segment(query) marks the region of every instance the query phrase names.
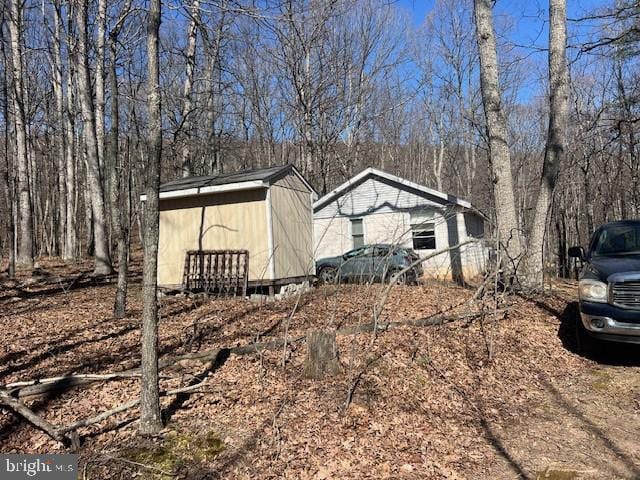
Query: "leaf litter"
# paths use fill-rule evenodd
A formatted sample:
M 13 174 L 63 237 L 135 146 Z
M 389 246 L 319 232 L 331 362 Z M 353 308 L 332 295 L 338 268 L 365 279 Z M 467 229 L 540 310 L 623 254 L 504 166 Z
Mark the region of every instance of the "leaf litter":
M 219 365 L 185 361 L 162 372 L 161 389 L 177 388 L 207 378 L 205 386 L 195 392 L 162 399 L 167 429 L 158 438 L 142 439 L 137 436 L 136 408 L 79 431 L 82 438 L 81 459 L 87 478 L 166 478 L 169 473 L 176 478 L 513 478 L 521 476 L 548 478 L 549 471 L 576 471 L 576 478 L 613 478 L 618 474 L 632 473 L 638 454 L 629 453 L 629 464 L 606 470 L 586 456 L 583 440 L 594 434 L 577 423 L 577 414 L 562 412 L 553 397 L 554 388 L 565 393 L 571 402 L 594 397 L 606 403 L 618 378 L 637 377 L 635 363 L 606 372 L 607 382 L 592 389 L 594 362 L 575 353 L 570 330 L 575 308 L 571 301 L 571 285 L 536 299 L 512 298 L 506 315 L 425 328 L 405 326 L 382 332 L 337 337 L 342 373 L 319 381 L 306 380 L 301 375 L 306 350 L 303 342 L 289 345 L 284 366 L 282 349 L 258 352 L 249 356 L 231 356 Z M 115 372 L 138 366 L 141 302 L 140 283 L 131 283 L 127 318 L 114 320 L 111 311 L 116 286 L 111 283 L 89 282 L 65 291 L 44 280 L 17 289 L 14 283 L 3 282 L 0 290 L 1 326 L 4 333 L 0 353 L 2 383 L 66 374 Z M 189 297 L 161 297 L 160 355 L 173 355 L 221 347 L 233 347 L 281 338 L 296 298 L 258 306 L 243 299 L 209 299 Z M 330 326 L 336 328 L 369 322 L 381 286 L 349 285 L 318 288 L 304 294 L 288 327 L 289 338 L 303 337 L 308 329 Z M 52 423 L 60 425 L 101 413 L 138 396 L 138 379 L 119 379 L 27 401 L 30 407 Z M 439 312 L 462 313 L 470 307 L 463 302 L 474 293 L 461 287 L 432 283 L 394 288 L 379 321 L 413 321 Z M 5 452 L 62 452 L 59 444 L 5 410 L 0 410 L 0 451 Z M 43 265 L 50 278 L 69 279 L 80 272 L 52 261 Z M 626 381 L 630 406 L 636 404 L 640 389 L 636 381 Z M 564 432 L 556 428 L 560 412 L 570 424 Z M 346 395 L 356 377 L 357 381 L 350 403 Z M 632 420 L 638 427 L 637 410 Z

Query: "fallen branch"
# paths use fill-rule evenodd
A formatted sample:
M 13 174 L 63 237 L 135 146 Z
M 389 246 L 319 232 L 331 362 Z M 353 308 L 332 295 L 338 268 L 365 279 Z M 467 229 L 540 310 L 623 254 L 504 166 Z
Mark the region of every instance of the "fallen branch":
M 79 444 L 73 440 L 74 435 L 68 436 L 67 434 L 74 432 L 79 428 L 89 426 L 93 424 L 98 423 L 116 414 L 130 409 L 138 405 L 140 400 L 136 399 L 118 406 L 110 410 L 92 417 L 86 418 L 65 426 L 57 427 L 44 419 L 27 407 L 19 400 L 13 397 L 5 389 L 0 389 L 0 404 L 6 406 L 16 414 L 24 418 L 33 425 L 47 434 L 52 438 L 61 443 L 66 447 Z M 163 392 L 159 392 L 161 396 L 167 396 L 190 392 L 194 391 L 201 387 L 205 384 L 206 380 L 196 384 Z
M 122 378 L 139 377 L 140 375 L 139 369 L 133 369 L 111 374 L 97 375 L 70 375 L 58 377 L 59 379 L 41 383 L 36 380 L 23 382 L 30 385 L 24 387 L 16 386 L 10 389 L 11 394 L 20 398 L 35 397 L 57 391 L 65 391 L 74 387 L 91 384 L 96 382 L 105 381 Z
M 97 375 L 90 374 L 84 375 L 72 375 L 39 380 L 33 380 L 13 383 L 4 386 L 12 395 L 22 399 L 31 397 L 35 397 L 55 391 L 64 390 L 101 381 L 123 378 L 140 377 L 140 368 L 109 374 Z M 285 343 L 285 339 L 277 339 L 269 342 L 252 343 L 244 346 L 225 348 L 217 348 L 175 356 L 163 357 L 159 362 L 159 369 L 164 369 L 180 362 L 191 360 L 203 363 L 216 360 L 220 354 L 247 355 L 255 354 L 267 350 L 280 349 Z M 379 329 L 386 330 L 402 326 L 425 327 L 441 325 L 459 320 L 471 320 L 487 313 L 480 312 L 460 315 L 437 315 L 420 319 L 401 322 L 391 322 L 382 324 L 375 322 L 349 327 L 337 330 L 336 335 L 342 336 L 374 331 Z M 288 339 L 286 343 L 293 344 L 301 342 L 305 339 L 304 335 L 293 339 Z
M 71 445 L 71 439 L 64 435 L 64 432 L 62 432 L 52 424 L 36 414 L 19 400 L 14 398 L 5 389 L 0 389 L 0 403 L 6 406 L 35 426 L 46 433 L 51 437 L 60 442 L 67 447 Z
M 74 387 L 91 384 L 97 382 L 123 378 L 140 377 L 140 368 L 133 368 L 125 371 L 99 375 L 70 375 L 39 380 L 31 380 L 9 384 L 5 387 L 12 395 L 22 399 L 31 397 L 35 397 L 55 391 L 66 390 Z M 253 343 L 245 346 L 229 348 L 218 348 L 175 356 L 163 357 L 159 362 L 159 369 L 164 369 L 182 361 L 193 360 L 203 363 L 216 360 L 221 353 L 240 355 L 255 354 L 262 350 L 270 350 L 280 348 L 285 344 L 283 338 L 271 342 Z M 291 343 L 297 343 L 305 337 L 300 337 L 289 341 Z
M 468 244 L 478 242 L 478 239 L 469 239 L 452 246 L 439 250 L 423 257 L 421 257 L 394 274 L 396 276 L 404 275 L 413 270 L 417 266 L 425 262 L 430 259 L 448 252 L 461 249 L 459 248 Z M 383 310 L 391 291 L 395 287 L 395 282 L 391 281 L 384 288 L 379 301 L 374 305 L 373 316 L 374 324 L 377 325 L 380 316 Z M 375 338 L 375 333 L 378 327 L 374 327 L 373 331 Z
M 35 385 L 44 385 L 63 381 L 76 380 L 86 380 L 91 382 L 96 381 L 104 381 L 123 378 L 139 377 L 140 373 L 123 371 L 125 372 L 121 372 L 106 374 L 78 374 L 61 376 L 44 378 L 26 381 L 13 382 L 5 385 L 4 388 L 9 391 Z
M 65 433 L 76 430 L 79 428 L 89 426 L 100 422 L 114 415 L 128 410 L 137 406 L 141 400 L 136 399 L 120 405 L 112 409 L 94 416 L 83 419 L 63 427 L 58 431 Z M 160 396 L 168 396 L 191 392 L 198 389 L 204 385 L 206 381 L 206 379 L 200 383 L 163 392 L 160 392 Z
M 358 325 L 337 330 L 336 335 L 343 336 L 367 332 L 371 332 L 375 330 L 388 330 L 394 328 L 405 326 L 420 327 L 426 327 L 442 325 L 456 321 L 463 320 L 472 320 L 485 314 L 482 312 L 457 315 L 439 315 L 420 319 L 401 322 L 396 322 L 380 323 L 374 322 Z
M 80 420 L 62 427 L 57 427 L 40 417 L 22 403 L 19 399 L 14 397 L 6 388 L 0 388 L 0 404 L 4 405 L 65 446 L 75 444 L 67 434 L 75 432 L 78 428 L 85 427 L 98 423 L 116 414 L 129 410 L 139 404 L 139 399 L 132 400 L 100 414 Z M 68 387 L 70 383 L 74 386 L 117 378 L 127 378 L 139 376 L 139 368 L 113 374 L 97 375 L 89 374 L 70 377 L 56 377 L 8 384 L 17 388 L 21 385 L 27 385 L 18 391 L 19 398 L 44 393 L 43 389 L 59 388 L 61 380 Z M 159 363 L 159 368 L 165 368 L 180 361 L 189 360 L 194 360 L 202 362 L 215 362 L 221 354 L 249 355 L 259 353 L 265 350 L 272 350 L 282 347 L 285 343 L 285 339 L 278 339 L 270 342 L 254 343 L 244 346 L 229 348 L 218 348 L 205 351 L 164 358 Z M 446 324 L 459 320 L 469 320 L 482 316 L 483 312 L 461 315 L 440 315 L 402 322 L 390 322 L 383 324 L 376 322 L 344 328 L 336 331 L 336 335 L 341 336 L 352 335 L 382 329 L 389 329 L 403 326 L 426 327 Z M 175 395 L 194 391 L 203 386 L 206 380 L 197 384 L 162 392 L 161 396 Z M 289 345 L 303 341 L 306 337 L 302 336 L 288 341 Z

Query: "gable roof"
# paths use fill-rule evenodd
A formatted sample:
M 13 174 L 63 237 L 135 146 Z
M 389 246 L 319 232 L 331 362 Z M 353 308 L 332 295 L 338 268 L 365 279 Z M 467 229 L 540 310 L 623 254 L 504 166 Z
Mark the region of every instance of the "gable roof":
M 369 167 L 345 182 L 335 189 L 319 199 L 313 205 L 314 212 L 325 206 L 344 194 L 370 178 L 377 178 L 384 179 L 400 189 L 409 189 L 422 194 L 442 200 L 444 203 L 457 205 L 467 209 L 478 211 L 468 201 L 410 181 L 375 168 Z
M 267 188 L 280 179 L 291 173 L 298 177 L 311 193 L 316 193 L 313 188 L 292 164 L 247 170 L 216 175 L 184 177 L 160 185 L 160 199 L 172 198 L 214 193 L 254 189 L 259 188 Z M 146 200 L 146 195 L 142 195 L 141 200 Z

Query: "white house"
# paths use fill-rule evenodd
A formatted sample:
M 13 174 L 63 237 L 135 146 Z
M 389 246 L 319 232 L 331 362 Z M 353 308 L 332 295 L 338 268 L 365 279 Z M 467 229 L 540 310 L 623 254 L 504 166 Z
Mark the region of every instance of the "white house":
M 467 201 L 409 181 L 374 168 L 368 168 L 316 201 L 313 205 L 314 255 L 316 259 L 340 255 L 363 244 L 380 243 L 391 243 L 414 249 L 422 257 L 470 239 L 483 239 L 485 216 Z M 425 275 L 437 278 L 449 278 L 460 282 L 476 276 L 484 271 L 486 259 L 486 249 L 480 240 L 428 260 L 424 263 Z

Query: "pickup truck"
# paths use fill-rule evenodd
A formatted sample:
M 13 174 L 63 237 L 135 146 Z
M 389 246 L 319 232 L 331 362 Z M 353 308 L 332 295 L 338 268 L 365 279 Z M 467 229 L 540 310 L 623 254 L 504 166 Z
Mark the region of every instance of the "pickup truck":
M 578 324 L 578 340 L 586 343 L 594 339 L 618 342 L 640 343 L 640 220 L 626 220 L 604 224 L 593 233 L 586 253 L 582 247 L 571 247 L 568 252 L 570 257 L 577 258 L 583 262 L 583 268 L 579 280 L 579 307 L 581 320 Z

